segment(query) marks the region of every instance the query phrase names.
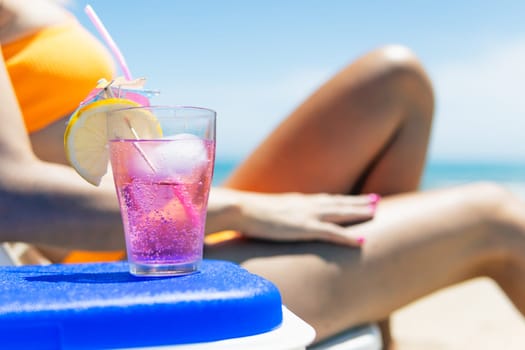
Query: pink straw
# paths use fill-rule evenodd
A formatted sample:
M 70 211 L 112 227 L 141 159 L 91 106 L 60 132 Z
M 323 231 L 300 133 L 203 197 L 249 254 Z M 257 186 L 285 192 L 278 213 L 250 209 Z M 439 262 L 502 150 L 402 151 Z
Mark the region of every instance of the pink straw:
M 129 70 L 123 55 L 102 22 L 95 12 L 92 7 L 88 4 L 85 8 L 86 13 L 100 34 L 106 42 L 110 49 L 113 53 L 115 57 L 123 72 L 124 76 L 127 80 L 132 80 L 132 76 Z
M 125 60 L 120 50 L 116 44 L 100 19 L 92 8 L 88 3 L 85 8 L 86 13 L 90 19 L 113 53 L 123 72 L 124 76 L 127 80 L 132 80 L 132 77 Z M 174 187 L 174 193 L 177 197 L 182 205 L 187 215 L 194 224 L 198 222 L 198 214 L 191 205 L 190 199 L 186 195 L 185 193 Z M 141 148 L 137 144 L 133 143 L 135 147 L 153 171 L 156 172 L 155 168 Z M 139 137 L 131 126 L 129 125 L 137 140 Z

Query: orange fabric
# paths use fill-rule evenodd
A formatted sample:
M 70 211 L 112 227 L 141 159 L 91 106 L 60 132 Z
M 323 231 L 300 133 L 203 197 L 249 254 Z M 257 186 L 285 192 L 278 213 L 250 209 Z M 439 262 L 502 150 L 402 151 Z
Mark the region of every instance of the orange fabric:
M 68 22 L 42 29 L 38 32 L 2 46 L 6 66 L 22 111 L 27 131 L 30 133 L 41 129 L 74 111 L 79 104 L 96 85 L 99 79 L 104 78 L 110 81 L 114 74 L 114 65 L 110 55 L 101 43 L 100 43 L 73 18 Z
M 71 251 L 62 262 L 68 264 L 82 263 L 95 262 L 109 262 L 123 260 L 125 257 L 125 251 Z
M 225 231 L 222 231 L 210 234 L 205 237 L 205 243 L 211 245 L 219 244 L 230 240 L 237 239 L 241 237 L 241 233 L 237 231 L 229 230 Z

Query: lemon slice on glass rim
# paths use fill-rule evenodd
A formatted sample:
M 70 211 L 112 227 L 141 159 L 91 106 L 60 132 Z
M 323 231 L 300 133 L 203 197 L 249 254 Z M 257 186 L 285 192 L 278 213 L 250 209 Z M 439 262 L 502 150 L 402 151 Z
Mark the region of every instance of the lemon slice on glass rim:
M 69 162 L 79 175 L 88 182 L 96 186 L 100 184 L 102 178 L 107 172 L 109 157 L 107 129 L 107 117 L 109 112 L 130 107 L 140 107 L 141 105 L 131 100 L 119 98 L 108 98 L 87 104 L 79 108 L 70 116 L 64 135 L 64 145 L 67 158 Z M 126 118 L 119 118 L 116 123 L 112 123 L 113 127 L 117 128 L 122 138 L 135 139 L 138 135 L 142 138 L 161 137 L 162 133 L 159 122 L 156 117 L 145 109 L 130 109 L 126 114 Z

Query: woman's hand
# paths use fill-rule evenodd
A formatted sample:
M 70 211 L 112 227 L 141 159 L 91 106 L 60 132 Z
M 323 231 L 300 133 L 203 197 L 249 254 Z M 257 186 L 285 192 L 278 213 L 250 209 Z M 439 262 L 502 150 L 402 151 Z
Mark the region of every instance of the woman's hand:
M 364 242 L 364 238 L 359 234 L 359 230 L 354 230 L 351 225 L 372 219 L 380 197 L 375 194 L 353 196 L 322 194 L 302 194 L 298 193 L 266 194 L 225 190 L 236 198 L 232 201 L 238 209 L 228 211 L 229 222 L 224 229 L 236 229 L 248 237 L 278 241 L 309 241 L 318 240 L 353 246 L 359 246 Z M 214 205 L 209 205 L 213 212 Z M 212 196 L 209 203 L 213 203 Z

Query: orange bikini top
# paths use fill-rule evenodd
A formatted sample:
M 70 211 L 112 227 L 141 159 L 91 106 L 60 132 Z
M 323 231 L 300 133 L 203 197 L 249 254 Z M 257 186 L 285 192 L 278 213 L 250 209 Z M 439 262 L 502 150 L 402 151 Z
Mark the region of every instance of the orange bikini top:
M 28 133 L 37 131 L 73 112 L 79 104 L 96 85 L 99 79 L 104 78 L 111 81 L 115 71 L 114 64 L 110 55 L 102 44 L 85 29 L 81 26 L 77 20 L 73 19 L 61 24 L 44 28 L 37 32 L 10 43 L 3 45 L 2 49 L 7 68 L 22 112 Z

